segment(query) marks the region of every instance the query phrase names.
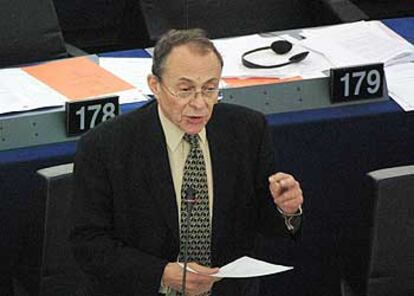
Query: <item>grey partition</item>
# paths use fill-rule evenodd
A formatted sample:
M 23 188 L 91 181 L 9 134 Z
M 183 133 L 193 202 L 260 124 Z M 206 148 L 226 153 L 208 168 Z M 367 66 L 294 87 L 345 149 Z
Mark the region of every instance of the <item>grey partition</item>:
M 34 1 L 28 0 L 0 0 L 0 11 L 0 68 L 12 65 L 20 64 L 59 58 L 67 56 L 67 51 L 65 47 L 62 35 L 52 0 L 38 0 Z
M 374 226 L 372 238 L 371 256 L 369 270 L 367 285 L 367 294 L 371 296 L 410 295 L 414 295 L 414 165 L 384 169 L 375 171 L 368 173 L 374 183 L 374 189 L 376 200 L 376 206 L 374 216 Z
M 38 174 L 42 180 L 41 185 L 41 189 L 46 201 L 44 239 L 41 272 L 40 296 L 79 296 L 96 295 L 91 292 L 91 280 L 81 271 L 72 255 L 68 241 L 70 229 L 70 208 L 72 188 L 72 175 L 73 165 L 71 163 L 38 170 Z

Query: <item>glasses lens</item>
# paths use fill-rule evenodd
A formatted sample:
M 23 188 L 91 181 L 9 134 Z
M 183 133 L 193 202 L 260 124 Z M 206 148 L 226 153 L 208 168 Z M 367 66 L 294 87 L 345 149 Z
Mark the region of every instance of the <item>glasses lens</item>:
M 209 98 L 213 98 L 217 96 L 219 91 L 218 89 L 207 89 L 202 91 L 203 96 Z
M 194 97 L 195 95 L 195 91 L 193 90 L 186 90 L 184 91 L 179 91 L 176 93 L 177 97 L 181 98 L 182 99 L 189 99 Z
M 181 99 L 191 99 L 195 98 L 198 93 L 196 90 L 187 90 L 183 91 L 180 91 L 176 92 L 176 96 L 180 98 Z M 205 89 L 200 92 L 201 95 L 203 98 L 212 99 L 217 97 L 219 93 L 219 89 Z

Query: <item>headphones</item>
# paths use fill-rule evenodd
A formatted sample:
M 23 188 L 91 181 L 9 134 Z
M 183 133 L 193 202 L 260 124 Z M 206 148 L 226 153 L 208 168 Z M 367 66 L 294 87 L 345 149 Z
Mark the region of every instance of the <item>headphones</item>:
M 282 40 L 275 41 L 269 46 L 257 48 L 246 52 L 241 57 L 243 65 L 248 68 L 259 69 L 265 69 L 276 68 L 299 62 L 305 59 L 309 53 L 308 51 L 302 52 L 294 55 L 290 57 L 288 62 L 272 65 L 262 65 L 256 64 L 247 60 L 246 56 L 259 51 L 271 49 L 277 54 L 286 54 L 292 49 L 293 45 L 288 41 Z

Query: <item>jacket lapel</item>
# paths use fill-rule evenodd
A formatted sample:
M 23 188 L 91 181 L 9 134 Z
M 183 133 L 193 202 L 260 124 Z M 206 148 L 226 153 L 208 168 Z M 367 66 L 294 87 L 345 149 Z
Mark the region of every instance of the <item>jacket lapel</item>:
M 146 143 L 148 154 L 148 170 L 147 170 L 149 186 L 154 194 L 155 201 L 157 204 L 161 215 L 166 221 L 166 223 L 172 232 L 178 243 L 178 212 L 174 187 L 168 158 L 168 154 L 164 134 L 159 119 L 157 109 L 157 104 L 154 103 L 150 111 L 151 118 L 148 119 L 148 134 Z

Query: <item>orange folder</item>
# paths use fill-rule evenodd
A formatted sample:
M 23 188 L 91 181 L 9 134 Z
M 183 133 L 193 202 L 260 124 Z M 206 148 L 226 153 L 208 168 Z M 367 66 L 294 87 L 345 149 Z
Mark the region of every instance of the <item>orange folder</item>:
M 269 84 L 286 82 L 291 81 L 301 80 L 303 78 L 300 76 L 292 76 L 294 77 L 284 78 L 274 78 L 262 77 L 240 78 L 225 78 L 223 79 L 228 86 L 235 87 L 242 87 L 258 85 Z
M 78 57 L 51 62 L 22 68 L 26 72 L 33 76 L 55 90 L 67 97 L 70 101 L 102 96 L 113 93 L 128 90 L 135 87 L 106 70 L 100 67 L 86 57 Z

